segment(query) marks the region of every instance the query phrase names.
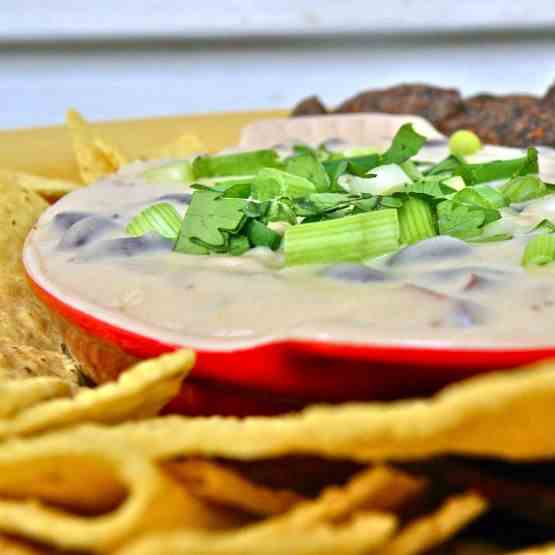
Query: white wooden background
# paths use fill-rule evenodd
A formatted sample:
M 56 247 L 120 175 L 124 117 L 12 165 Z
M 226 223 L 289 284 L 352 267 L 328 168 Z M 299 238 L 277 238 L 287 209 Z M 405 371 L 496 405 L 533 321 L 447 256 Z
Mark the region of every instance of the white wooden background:
M 91 118 L 100 119 L 257 108 L 290 107 L 303 96 L 316 92 L 333 105 L 361 88 L 386 86 L 404 81 L 421 81 L 460 88 L 466 95 L 485 90 L 499 93 L 513 91 L 540 93 L 555 79 L 555 1 L 539 0 L 535 2 L 407 0 L 369 1 L 309 0 L 158 0 L 97 0 L 92 2 L 52 0 L 0 0 L 0 128 L 50 124 L 61 121 L 66 106 L 75 105 Z

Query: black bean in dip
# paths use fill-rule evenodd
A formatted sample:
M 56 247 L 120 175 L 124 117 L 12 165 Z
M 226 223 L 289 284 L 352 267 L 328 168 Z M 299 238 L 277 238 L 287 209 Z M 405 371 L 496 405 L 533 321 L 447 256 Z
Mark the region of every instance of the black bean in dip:
M 381 112 L 395 114 L 410 114 L 419 115 L 435 123 L 444 119 L 459 110 L 462 99 L 458 89 L 436 87 L 423 84 L 403 84 L 394 87 L 378 90 L 367 90 L 347 100 L 336 109 L 334 113 L 375 112 Z
M 294 107 L 291 113 L 292 117 L 302 116 L 317 115 L 324 115 L 328 113 L 328 111 L 318 96 L 313 95 L 302 100 Z

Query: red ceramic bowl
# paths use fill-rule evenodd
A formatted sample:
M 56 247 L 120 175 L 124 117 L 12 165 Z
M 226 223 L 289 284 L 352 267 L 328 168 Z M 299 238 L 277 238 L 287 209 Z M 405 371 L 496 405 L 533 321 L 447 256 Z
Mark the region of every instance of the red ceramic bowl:
M 476 374 L 498 369 L 506 369 L 555 355 L 555 348 L 529 349 L 449 349 L 338 343 L 308 340 L 283 340 L 231 351 L 197 350 L 197 363 L 181 395 L 169 405 L 171 410 L 188 414 L 258 414 L 288 411 L 312 402 L 340 402 L 348 400 L 382 400 L 430 393 L 450 383 Z M 116 379 L 119 373 L 138 359 L 155 356 L 187 345 L 168 344 L 153 336 L 140 335 L 77 309 L 52 293 L 44 277 L 35 275 L 30 264 L 25 260 L 28 276 L 35 292 L 59 319 L 67 345 L 89 376 L 98 384 Z

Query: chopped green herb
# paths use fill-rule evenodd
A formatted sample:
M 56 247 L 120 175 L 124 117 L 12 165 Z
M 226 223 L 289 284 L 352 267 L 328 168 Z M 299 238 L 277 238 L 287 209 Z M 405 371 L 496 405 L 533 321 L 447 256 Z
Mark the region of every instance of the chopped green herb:
M 277 250 L 281 243 L 281 235 L 257 220 L 249 220 L 245 226 L 245 231 L 251 246 L 255 247 L 258 246 L 262 246 L 267 247 L 273 250 Z
M 306 178 L 283 171 L 271 168 L 264 168 L 258 172 L 252 185 L 252 194 L 253 198 L 260 201 L 264 201 L 284 197 L 292 199 L 309 195 L 317 191 L 314 184 Z
M 178 252 L 194 254 L 206 254 L 210 251 L 225 252 L 229 249 L 229 240 L 228 233 L 236 233 L 244 223 L 246 219 L 245 208 L 248 202 L 246 199 L 232 198 L 219 198 L 217 193 L 197 191 L 193 195 L 190 205 L 184 218 L 174 250 Z
M 134 236 L 139 236 L 152 231 L 158 232 L 161 236 L 171 239 L 175 239 L 178 235 L 181 226 L 182 218 L 174 207 L 168 203 L 158 203 L 147 208 L 142 211 L 129 222 L 126 228 L 127 233 Z
M 388 150 L 382 156 L 381 164 L 388 164 L 393 163 L 400 164 L 408 160 L 419 152 L 419 151 L 426 142 L 426 138 L 416 132 L 411 124 L 407 123 L 400 128 L 393 139 L 392 143 Z
M 264 168 L 281 168 L 282 164 L 279 159 L 278 154 L 273 150 L 256 150 L 258 151 L 245 152 L 234 154 L 214 156 L 201 156 L 196 158 L 193 162 L 193 174 L 195 179 L 207 177 L 235 176 L 252 175 Z
M 489 209 L 497 209 L 508 205 L 503 195 L 494 189 L 484 185 L 478 185 L 473 187 L 467 187 L 456 193 L 452 198 L 453 201 L 458 203 L 478 206 Z
M 243 235 L 233 235 L 229 237 L 229 254 L 233 256 L 239 256 L 251 249 L 251 245 L 247 236 Z
M 541 178 L 533 175 L 515 177 L 501 187 L 501 191 L 511 204 L 516 203 L 523 202 L 544 196 L 549 193 Z
M 547 219 L 543 219 L 543 220 L 531 229 L 530 232 L 544 231 L 545 232 L 551 233 L 555 233 L 555 224 L 550 221 Z
M 480 228 L 490 221 L 495 221 L 490 218 L 495 217 L 495 212 L 500 217 L 499 213 L 495 211 L 475 205 L 469 205 L 463 204 L 450 200 L 446 200 L 437 205 L 438 228 L 440 235 L 449 235 L 463 239 L 468 239 L 480 235 Z
M 289 158 L 286 162 L 286 171 L 290 174 L 303 178 L 311 182 L 315 187 L 317 192 L 326 192 L 330 190 L 331 183 L 330 178 L 321 162 L 314 156 L 310 154 L 304 154 Z

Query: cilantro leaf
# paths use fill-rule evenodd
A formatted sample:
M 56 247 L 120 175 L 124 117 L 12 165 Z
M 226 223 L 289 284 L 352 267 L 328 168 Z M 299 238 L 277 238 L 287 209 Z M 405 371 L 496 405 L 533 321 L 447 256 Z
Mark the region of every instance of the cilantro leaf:
M 248 221 L 245 227 L 245 232 L 251 245 L 254 247 L 259 246 L 267 247 L 273 250 L 277 250 L 281 243 L 281 235 L 264 224 L 257 220 L 252 219 Z
M 413 183 L 408 184 L 398 193 L 402 193 L 412 195 L 421 195 L 438 199 L 445 198 L 449 195 L 455 193 L 455 190 L 443 183 L 447 177 L 444 176 L 427 176 Z
M 264 168 L 258 172 L 252 185 L 252 195 L 255 200 L 264 201 L 282 197 L 291 198 L 303 197 L 315 192 L 317 188 L 309 179 L 293 174 L 284 171 L 271 168 Z
M 191 202 L 183 220 L 179 235 L 173 250 L 178 252 L 194 254 L 207 254 L 211 249 L 220 252 L 225 252 L 229 249 L 227 232 L 234 233 L 238 231 L 247 219 L 244 210 L 248 200 L 238 198 L 219 198 L 218 193 L 198 191 L 193 194 Z
M 229 237 L 229 253 L 233 256 L 239 256 L 243 254 L 251 248 L 251 245 L 247 236 L 243 235 L 233 235 Z
M 496 190 L 490 187 L 482 185 L 478 185 L 473 187 L 466 187 L 460 191 L 457 192 L 452 198 L 453 201 L 463 204 L 479 206 L 488 209 L 496 209 L 501 208 L 507 205 L 506 201 L 503 195 Z
M 397 132 L 390 147 L 381 157 L 381 164 L 388 164 L 392 163 L 401 164 L 416 155 L 425 143 L 427 139 L 415 131 L 411 123 L 406 123 Z
M 317 192 L 322 192 L 329 191 L 331 183 L 330 178 L 321 162 L 316 157 L 311 154 L 303 154 L 291 157 L 286 162 L 286 171 L 290 174 L 304 178 L 311 182 L 314 185 Z
M 477 207 L 468 206 L 447 200 L 442 202 L 437 207 L 438 227 L 440 235 L 449 235 L 463 239 L 467 239 L 476 236 L 480 234 L 480 227 L 484 225 L 485 221 L 485 211 Z

